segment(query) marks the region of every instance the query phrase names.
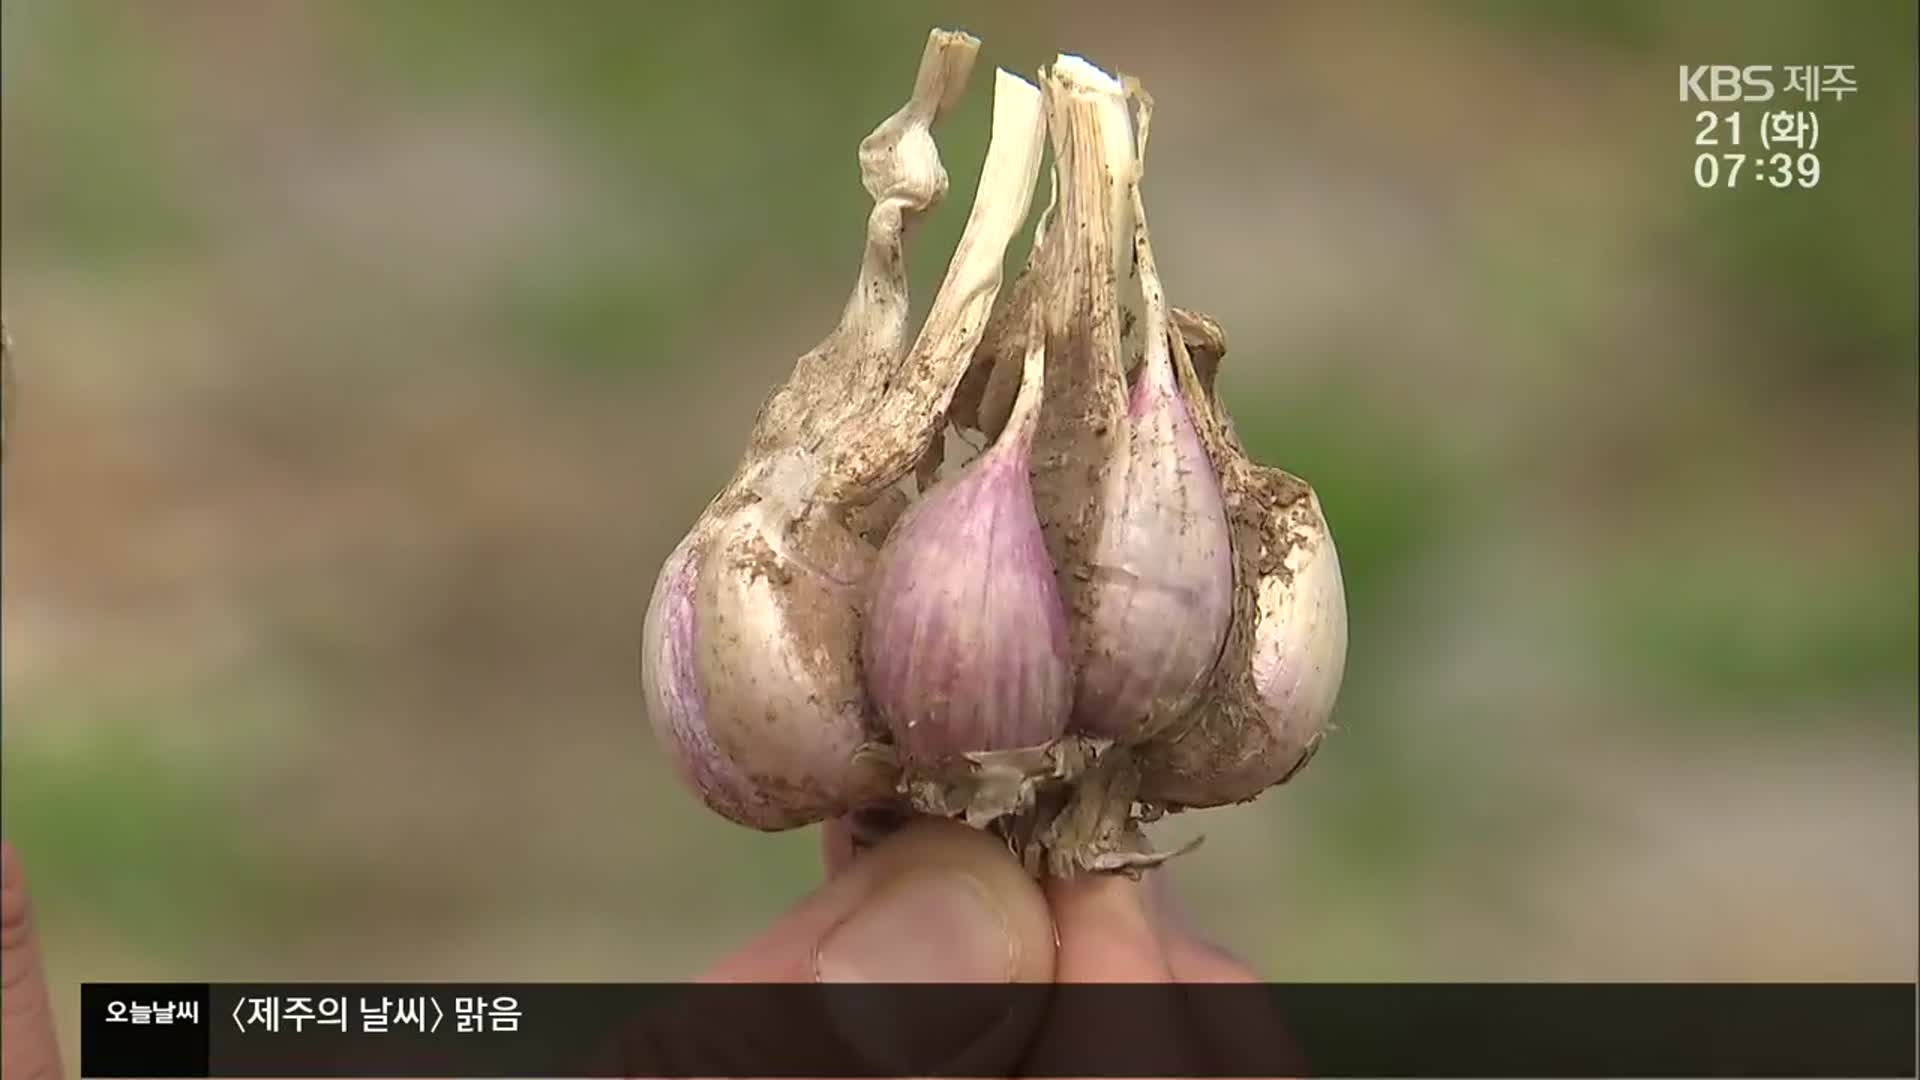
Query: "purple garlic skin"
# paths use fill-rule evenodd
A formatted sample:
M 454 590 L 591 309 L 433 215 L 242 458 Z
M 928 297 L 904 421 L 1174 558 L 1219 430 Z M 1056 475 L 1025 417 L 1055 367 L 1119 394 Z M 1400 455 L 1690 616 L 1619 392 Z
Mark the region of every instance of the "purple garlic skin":
M 959 753 L 1016 749 L 1046 744 L 1064 733 L 1072 704 L 1073 679 L 1065 614 L 1034 506 L 1027 465 L 1033 402 L 1028 400 L 1025 422 L 1014 422 L 993 447 L 927 493 L 897 525 L 882 549 L 875 572 L 862 647 L 866 686 L 905 760 L 929 764 Z
M 691 536 L 673 550 L 656 581 L 645 619 L 642 676 L 648 715 L 657 741 L 666 749 L 675 774 L 717 812 L 740 825 L 769 830 L 783 828 L 788 813 L 769 802 L 757 786 L 715 745 L 706 720 L 706 700 L 695 661 L 696 635 L 695 589 L 700 566 Z
M 1127 449 L 1111 472 L 1102 530 L 1089 561 L 1090 579 L 1084 589 L 1089 624 L 1077 673 L 1073 729 L 1130 743 L 1151 736 L 1183 715 L 1204 687 L 1221 654 L 1232 614 L 1234 576 L 1231 537 L 1218 479 L 1177 386 L 1162 336 L 1140 367 L 1129 397 Z
M 817 519 L 789 520 L 787 509 L 762 501 L 740 507 L 689 535 L 668 559 L 656 584 L 645 625 L 641 672 L 651 721 L 679 776 L 714 810 L 736 822 L 771 832 L 802 826 L 888 797 L 894 780 L 880 765 L 855 754 L 876 732 L 852 654 L 834 643 L 855 641 L 860 623 L 860 586 L 872 565 L 873 549 L 850 532 Z

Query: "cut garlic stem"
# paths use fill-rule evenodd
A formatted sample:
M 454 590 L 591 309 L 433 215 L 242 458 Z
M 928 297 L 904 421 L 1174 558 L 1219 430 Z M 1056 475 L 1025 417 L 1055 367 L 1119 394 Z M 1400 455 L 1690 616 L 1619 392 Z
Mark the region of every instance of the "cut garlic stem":
M 1131 189 L 1137 173 L 1135 142 L 1123 83 L 1078 55 L 1060 54 L 1052 67 L 1053 79 L 1064 94 L 1065 116 L 1056 116 L 1056 122 L 1066 122 L 1069 139 L 1098 139 L 1094 168 L 1080 170 L 1074 179 L 1103 187 L 1104 191 L 1088 191 L 1106 204 L 1109 225 L 1104 245 L 1110 258 L 1117 282 L 1125 280 L 1133 230 Z
M 973 356 L 1001 287 L 1006 248 L 1028 217 L 1045 145 L 1046 124 L 1041 93 L 1032 83 L 1001 69 L 996 74 L 992 131 L 973 207 L 950 266 L 916 341 L 885 385 L 885 393 L 868 412 L 852 417 L 831 448 L 830 480 L 822 495 L 833 501 L 869 499 L 913 469 L 944 424 L 946 410 Z
M 909 359 L 964 343 L 968 355 L 1002 281 L 1006 248 L 1028 216 L 1045 145 L 1045 123 L 1041 91 L 1025 80 L 1003 69 L 997 70 L 991 135 L 974 204 L 950 265 Z
M 1040 276 L 1039 300 L 1049 341 L 1046 397 L 1035 443 L 1035 483 L 1050 550 L 1066 581 L 1082 562 L 1081 549 L 1098 513 L 1097 500 L 1082 479 L 1087 465 L 1110 460 L 1118 447 L 1126 405 L 1119 294 L 1132 244 L 1130 182 L 1134 168 L 1130 121 L 1119 83 L 1077 57 L 1063 57 L 1045 75 L 1058 200 L 1034 263 Z
M 1169 351 L 1169 310 L 1152 251 L 1143 200 L 1137 180 L 1128 185 L 1134 232 L 1131 238 L 1139 304 L 1132 323 L 1141 336 L 1123 446 L 1106 471 L 1101 523 L 1089 548 L 1088 572 L 1076 591 L 1085 620 L 1080 628 L 1074 730 L 1135 744 L 1174 724 L 1192 706 L 1219 658 L 1233 606 L 1233 558 L 1230 532 L 1216 473 L 1180 392 Z
M 858 155 L 862 184 L 872 198 L 859 274 L 837 325 L 823 342 L 798 359 L 788 380 L 772 395 L 757 421 L 735 486 L 740 486 L 768 454 L 797 446 L 812 454 L 844 424 L 867 413 L 880 396 L 908 346 L 910 325 L 906 240 L 913 222 L 944 199 L 949 181 L 931 130 L 964 92 L 981 42 L 964 32 L 936 30 L 930 34 L 917 73 L 911 98 L 860 142 Z
M 969 421 L 990 441 L 998 437 L 1008 420 L 1014 399 L 1022 386 L 1026 353 L 1022 334 L 1044 330 L 1043 321 L 1022 317 L 1040 311 L 1032 301 L 1037 289 L 1034 278 L 1044 238 L 1053 221 L 1059 200 L 1059 176 L 1057 170 L 1048 170 L 1048 198 L 1037 215 L 1032 234 L 1028 263 L 1014 285 L 1005 306 L 994 311 L 976 353 L 976 364 L 986 367 L 978 400 Z
M 1120 94 L 1125 91 L 1121 81 L 1079 55 L 1062 53 L 1056 57 L 1054 68 L 1066 80 L 1074 84 L 1087 87 L 1103 93 Z

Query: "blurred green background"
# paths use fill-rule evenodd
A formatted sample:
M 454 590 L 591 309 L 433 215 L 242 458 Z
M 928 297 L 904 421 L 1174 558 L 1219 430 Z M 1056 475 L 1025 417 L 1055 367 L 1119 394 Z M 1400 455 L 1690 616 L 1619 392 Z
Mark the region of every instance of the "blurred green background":
M 904 97 L 928 27 L 958 24 L 985 37 L 984 61 L 1028 73 L 1062 49 L 1141 76 L 1158 100 L 1148 201 L 1174 301 L 1215 314 L 1233 337 L 1223 391 L 1257 454 L 1316 483 L 1340 543 L 1355 624 L 1338 734 L 1302 778 L 1253 805 L 1183 817 L 1170 832 L 1209 837 L 1177 876 L 1203 923 L 1275 979 L 1915 978 L 1916 970 L 1916 22 L 1912 3 L 1295 3 L 1188 9 L 1123 0 L 1045 5 L 574 3 L 10 0 L 4 7 L 4 298 L 21 384 L 4 485 L 4 830 L 28 865 L 68 1025 L 82 978 L 675 979 L 759 926 L 817 880 L 816 836 L 751 834 L 706 813 L 664 770 L 638 703 L 638 628 L 656 567 L 730 469 L 761 398 L 835 320 L 856 266 L 865 209 L 853 148 Z M 1696 105 L 1676 100 L 1678 64 L 1855 64 L 1859 92 L 1821 104 L 1820 186 L 1701 191 L 1692 181 Z M 923 305 L 964 219 L 987 129 L 989 82 L 982 77 L 940 137 L 953 187 L 914 248 Z

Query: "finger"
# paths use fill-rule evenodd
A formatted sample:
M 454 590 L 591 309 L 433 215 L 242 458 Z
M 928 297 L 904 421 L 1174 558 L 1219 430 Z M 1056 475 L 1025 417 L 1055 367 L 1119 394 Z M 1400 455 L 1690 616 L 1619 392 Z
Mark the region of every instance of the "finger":
M 1162 946 L 1175 980 L 1182 983 L 1255 983 L 1261 981 L 1247 966 L 1200 931 L 1191 908 L 1181 895 L 1170 867 L 1161 867 L 1148 878 L 1148 897 L 1153 919 L 1160 932 Z
M 699 978 L 704 982 L 1048 982 L 1054 975 L 1054 931 L 1044 895 L 996 838 L 950 821 L 921 821 L 909 826 L 857 858 L 849 857 L 842 871 L 749 944 L 733 952 Z
M 1167 956 L 1175 981 L 1185 984 L 1254 984 L 1262 981 L 1253 971 L 1233 955 L 1210 943 L 1176 932 L 1166 943 Z
M 1195 1075 L 1196 1048 L 1184 1004 L 1143 884 L 1119 875 L 1097 874 L 1046 884 L 1059 938 L 1056 979 L 1059 986 L 1040 1037 L 1027 1062 L 1029 1075 Z
M 64 1075 L 59 1055 L 53 1015 L 25 886 L 13 846 L 0 840 L 0 1075 L 10 1080 L 57 1080 Z
M 839 876 L 852 862 L 856 853 L 856 846 L 854 832 L 850 822 L 845 817 L 828 820 L 821 825 L 822 860 L 828 879 Z
M 1307 1075 L 1307 1066 L 1296 1043 L 1290 1038 L 1278 1005 L 1265 992 L 1252 988 L 1263 981 L 1251 968 L 1200 930 L 1189 905 L 1184 902 L 1173 874 L 1163 867 L 1151 877 L 1150 900 L 1174 978 L 1182 984 L 1211 984 L 1188 995 L 1187 1017 L 1197 1046 L 1206 1057 L 1208 1075 Z
M 1067 880 L 1049 880 L 1046 891 L 1059 932 L 1058 983 L 1171 982 L 1174 978 L 1142 883 L 1120 875 L 1094 874 Z
M 1014 1062 L 1040 1020 L 1041 993 L 994 990 L 1017 984 L 1047 984 L 1055 974 L 1054 931 L 1043 893 L 999 840 L 947 821 L 918 821 L 844 862 L 840 871 L 758 937 L 716 964 L 697 979 L 705 984 L 882 983 L 982 984 L 975 991 L 929 988 L 923 992 L 835 986 L 814 994 L 739 986 L 689 994 L 689 1003 L 722 1002 L 721 1016 L 680 1010 L 667 1022 L 648 1020 L 644 1035 L 653 1051 L 695 1062 L 694 1073 L 724 1060 L 737 1075 L 743 1060 L 831 1062 L 841 1046 L 891 1068 L 897 1060 L 951 1073 L 950 1062 L 963 1061 L 982 1075 L 1003 1074 Z

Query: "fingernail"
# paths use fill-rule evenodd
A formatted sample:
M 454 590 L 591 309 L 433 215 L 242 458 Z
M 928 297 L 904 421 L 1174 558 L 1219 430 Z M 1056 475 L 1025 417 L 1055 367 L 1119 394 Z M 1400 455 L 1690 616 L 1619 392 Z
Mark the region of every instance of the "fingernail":
M 1018 944 L 1003 910 L 986 887 L 974 877 L 958 871 L 942 870 L 911 874 L 884 886 L 820 944 L 815 967 L 821 982 L 886 983 L 939 982 L 1009 982 L 1017 969 Z

